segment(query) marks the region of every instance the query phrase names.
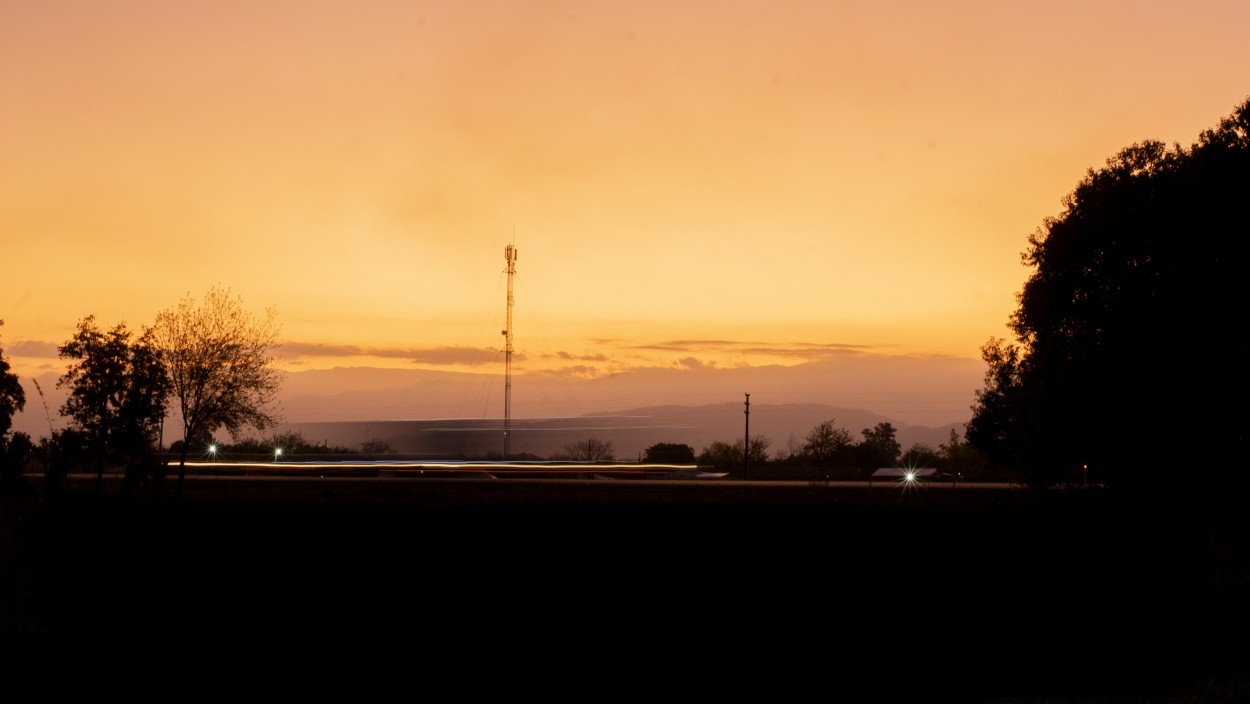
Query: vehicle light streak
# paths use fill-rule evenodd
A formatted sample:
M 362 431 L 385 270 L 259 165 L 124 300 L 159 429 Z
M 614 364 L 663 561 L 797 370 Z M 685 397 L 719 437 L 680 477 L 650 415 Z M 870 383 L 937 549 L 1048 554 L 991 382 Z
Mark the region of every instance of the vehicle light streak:
M 601 473 L 642 475 L 671 474 L 696 474 L 700 472 L 698 465 L 582 462 L 528 462 L 376 460 L 319 462 L 287 461 L 280 463 L 276 461 L 234 462 L 186 462 L 186 467 L 191 470 L 267 469 L 280 471 L 285 474 L 311 473 L 328 470 L 388 470 L 396 474 L 448 473 L 463 474 L 525 474 L 582 475 L 590 473 Z

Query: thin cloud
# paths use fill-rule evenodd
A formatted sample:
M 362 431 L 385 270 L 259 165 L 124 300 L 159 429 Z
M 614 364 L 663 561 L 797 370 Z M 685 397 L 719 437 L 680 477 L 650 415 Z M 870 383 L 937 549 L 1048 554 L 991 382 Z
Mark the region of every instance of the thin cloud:
M 39 341 L 23 340 L 19 340 L 4 348 L 7 354 L 14 356 L 30 358 L 59 358 L 58 345 L 51 343 Z
M 597 367 L 588 365 L 572 365 L 557 369 L 549 370 L 535 370 L 526 373 L 529 375 L 537 377 L 560 378 L 592 379 L 602 377 L 606 372 Z
M 770 357 L 797 358 L 812 361 L 846 353 L 864 352 L 872 350 L 872 346 L 834 343 L 770 343 L 755 341 L 741 341 L 710 339 L 706 340 L 674 340 L 638 345 L 629 346 L 628 349 L 643 351 L 683 353 L 724 354 L 728 353 Z
M 753 340 L 699 339 L 673 340 L 642 344 L 625 344 L 619 339 L 599 339 L 596 343 L 614 346 L 621 359 L 607 353 L 561 351 L 531 356 L 521 352 L 513 352 L 513 361 L 519 365 L 529 360 L 568 362 L 573 364 L 543 371 L 531 370 L 527 372 L 573 378 L 595 378 L 631 369 L 657 369 L 710 370 L 752 366 L 773 360 L 806 363 L 817 363 L 867 355 L 871 356 L 883 354 L 879 346 L 809 342 L 767 343 Z M 461 346 L 444 346 L 424 348 L 400 347 L 372 347 L 292 342 L 283 344 L 280 349 L 290 364 L 314 363 L 317 358 L 336 357 L 356 357 L 406 360 L 414 364 L 449 367 L 481 367 L 498 364 L 503 353 L 498 349 Z M 20 347 L 26 356 L 56 356 L 56 346 L 26 341 L 14 345 L 14 354 Z M 737 364 L 714 360 L 728 355 L 738 357 Z M 755 362 L 745 361 L 748 356 Z
M 871 346 L 863 345 L 800 343 L 792 343 L 788 345 L 768 344 L 734 348 L 736 351 L 747 354 L 802 358 L 812 361 L 850 354 L 856 354 L 869 353 L 875 349 Z
M 718 339 L 700 340 L 674 340 L 665 342 L 661 344 L 683 347 L 690 347 L 694 346 L 699 347 L 732 347 L 744 344 L 765 344 L 763 343 L 748 343 L 740 341 Z
M 716 368 L 715 362 L 703 362 L 696 358 L 692 357 L 687 357 L 676 361 L 675 365 L 684 369 L 697 370 L 707 370 Z
M 495 364 L 499 357 L 499 350 L 491 348 L 478 348 L 454 346 L 447 346 L 420 350 L 412 350 L 410 357 L 415 362 L 440 365 L 476 365 Z M 513 360 L 519 362 L 525 361 L 526 357 L 523 353 L 513 352 Z
M 366 348 L 349 345 L 333 345 L 310 343 L 288 342 L 280 345 L 280 350 L 285 354 L 293 356 L 307 356 L 311 357 L 328 356 L 356 356 L 365 355 L 386 357 L 393 355 L 371 352 L 366 352 Z
M 697 350 L 728 349 L 737 349 L 741 343 L 725 340 L 677 340 L 637 345 L 629 345 L 628 349 L 679 352 Z
M 542 358 L 547 359 L 556 358 L 567 361 L 595 362 L 604 363 L 610 361 L 610 357 L 605 354 L 583 354 L 577 355 L 562 351 L 552 355 L 543 355 Z
M 365 347 L 350 345 L 333 345 L 295 342 L 283 344 L 280 349 L 286 355 L 298 357 L 366 357 L 409 360 L 415 363 L 446 366 L 476 366 L 496 363 L 499 353 L 497 349 L 456 346 L 446 346 L 427 348 L 391 348 Z M 514 361 L 522 361 L 526 360 L 526 355 L 514 352 Z

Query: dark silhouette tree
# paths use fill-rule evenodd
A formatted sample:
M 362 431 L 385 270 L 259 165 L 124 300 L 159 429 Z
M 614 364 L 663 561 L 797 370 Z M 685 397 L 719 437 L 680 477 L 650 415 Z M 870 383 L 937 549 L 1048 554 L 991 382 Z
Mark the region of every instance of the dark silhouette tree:
M 9 434 L 12 427 L 12 417 L 23 409 L 25 404 L 25 394 L 18 376 L 11 372 L 10 364 L 3 354 L 3 348 L 0 348 L 0 494 L 20 479 L 20 467 L 14 467 L 9 461 Z M 0 320 L 0 328 L 5 323 Z
M 69 418 L 72 426 L 80 432 L 88 447 L 97 475 L 97 492 L 101 487 L 102 477 L 109 447 L 110 433 L 116 431 L 118 414 L 123 394 L 129 332 L 123 323 L 108 331 L 102 330 L 96 323 L 94 316 L 90 315 L 80 320 L 73 337 L 57 349 L 61 359 L 72 360 L 56 385 L 70 390 L 59 414 Z
M 910 468 L 936 467 L 941 459 L 939 453 L 926 443 L 917 442 L 903 452 L 898 461 L 900 466 Z
M 984 454 L 963 440 L 955 430 L 951 428 L 948 442 L 939 445 L 940 465 L 946 472 L 968 479 L 979 478 L 988 471 L 988 462 Z
M 277 424 L 277 412 L 271 408 L 281 384 L 281 375 L 274 365 L 273 351 L 277 346 L 278 331 L 275 310 L 268 309 L 264 317 L 255 317 L 245 310 L 239 297 L 232 296 L 227 289 L 215 285 L 199 303 L 189 293 L 176 307 L 159 312 L 154 327 L 154 340 L 167 366 L 171 394 L 178 408 L 183 428 L 183 441 L 180 448 L 177 487 L 180 492 L 184 482 L 186 459 L 192 439 L 209 436 L 222 427 L 235 438 L 248 426 L 262 431 Z
M 981 347 L 981 356 L 987 365 L 983 388 L 975 392 L 976 402 L 973 415 L 966 428 L 967 442 L 984 454 L 992 471 L 1000 473 L 1015 471 L 1033 456 L 1028 446 L 1031 441 L 1027 419 L 1028 408 L 1024 398 L 1026 391 L 1021 371 L 1022 348 L 998 338 L 992 338 Z
M 750 467 L 758 469 L 767 465 L 769 458 L 768 450 L 771 445 L 771 439 L 762 435 L 752 435 L 750 438 L 748 459 Z M 743 440 L 738 440 L 735 444 L 734 448 L 737 455 L 740 459 L 743 457 Z
M 813 428 L 807 435 L 800 451 L 804 459 L 818 468 L 829 468 L 841 466 L 846 462 L 849 448 L 854 444 L 849 431 L 836 425 L 834 420 L 830 419 Z
M 24 471 L 29 457 L 34 453 L 35 446 L 28 433 L 17 431 L 0 440 L 0 451 L 3 455 L 0 459 L 0 498 L 7 493 L 27 492 L 28 487 L 24 479 Z
M 742 465 L 741 440 L 737 447 L 723 441 L 713 441 L 710 445 L 704 448 L 696 460 L 699 466 L 729 471 Z
M 125 463 L 127 488 L 136 482 L 135 471 L 149 462 L 165 410 L 167 391 L 165 371 L 158 352 L 153 345 L 150 329 L 132 343 L 132 332 L 121 322 L 108 331 L 97 327 L 94 315 L 81 319 L 73 337 L 58 348 L 59 356 L 71 362 L 57 384 L 70 390 L 61 412 L 83 436 L 96 467 L 97 491 L 101 490 L 104 465 L 112 457 Z
M 318 450 L 322 449 L 313 442 L 305 438 L 300 431 L 285 431 L 276 433 L 262 441 L 280 456 L 289 456 L 299 454 L 315 454 Z
M 1245 305 L 1240 269 L 1244 264 L 1250 181 L 1250 98 L 1189 148 L 1148 141 L 1130 146 L 1087 175 L 1063 201 L 1063 213 L 1048 219 L 1030 236 L 1021 260 L 1032 269 L 1009 320 L 1015 342 L 992 339 L 981 350 L 988 367 L 985 387 L 978 392 L 967 438 L 999 468 L 1013 468 L 1035 485 L 1049 485 L 1083 473 L 1106 481 L 1145 486 L 1183 466 L 1216 467 L 1244 448 L 1244 426 L 1238 414 L 1220 410 L 1245 396 L 1245 336 L 1232 330 Z M 1206 434 L 1221 441 L 1200 447 L 1163 428 L 1198 416 Z M 1212 374 L 1219 358 L 1233 361 Z
M 305 438 L 302 432 L 295 430 L 285 430 L 262 438 L 250 437 L 240 439 L 230 444 L 217 444 L 217 453 L 221 456 L 227 456 L 254 459 L 267 459 L 276 462 L 294 458 L 309 459 L 333 454 L 338 455 L 357 454 L 352 449 L 343 447 L 331 447 L 324 443 L 319 445 Z
M 125 462 L 124 487 L 129 491 L 146 482 L 155 469 L 156 459 L 154 452 L 161 447 L 163 440 L 161 436 L 169 394 L 169 383 L 167 369 L 163 363 L 160 350 L 156 348 L 152 329 L 145 329 L 141 336 L 129 345 L 125 384 L 121 401 L 117 447 Z
M 663 464 L 693 464 L 695 460 L 695 453 L 692 447 L 686 444 L 676 443 L 657 443 L 644 450 L 644 461 L 648 463 Z
M 25 401 L 25 394 L 17 375 L 11 372 L 11 367 L 0 346 L 0 438 L 7 436 L 12 426 L 12 416 L 24 409 Z M 0 319 L 0 328 L 5 322 Z
M 866 428 L 861 431 L 863 438 L 856 446 L 856 450 L 861 467 L 869 472 L 878 468 L 895 466 L 902 450 L 900 445 L 896 438 L 896 429 L 890 422 L 880 422 L 872 428 Z
M 744 447 L 744 440 L 740 439 L 731 444 L 721 441 L 715 441 L 701 452 L 697 460 L 700 466 L 741 473 L 743 467 Z M 749 466 L 753 468 L 763 468 L 769 460 L 768 449 L 772 441 L 764 435 L 751 435 L 750 444 Z

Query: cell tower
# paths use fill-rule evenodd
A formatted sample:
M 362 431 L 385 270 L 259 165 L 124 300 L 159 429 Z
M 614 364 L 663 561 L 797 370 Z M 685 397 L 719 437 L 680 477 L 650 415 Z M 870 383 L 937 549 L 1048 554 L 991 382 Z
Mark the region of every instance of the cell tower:
M 503 454 L 505 461 L 510 453 L 510 425 L 512 373 L 511 369 L 513 349 L 513 327 L 512 314 L 514 302 L 513 285 L 517 255 L 517 250 L 514 245 L 509 244 L 505 248 L 505 255 L 507 279 L 507 294 L 506 327 L 502 332 L 505 338 L 505 381 L 504 404 L 504 445 Z

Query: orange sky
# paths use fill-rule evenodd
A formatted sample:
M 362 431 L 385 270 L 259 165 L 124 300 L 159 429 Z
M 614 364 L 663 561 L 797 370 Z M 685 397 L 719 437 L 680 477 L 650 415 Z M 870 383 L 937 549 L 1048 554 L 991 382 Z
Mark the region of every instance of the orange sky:
M 839 347 L 871 353 L 970 357 L 991 335 L 1001 335 L 1027 272 L 1018 262 L 1027 238 L 1085 173 L 1125 146 L 1148 138 L 1189 144 L 1250 94 L 1250 4 L 1242 0 L 1002 2 L 996 1 L 442 2 L 206 2 L 49 0 L 0 6 L 0 232 L 5 233 L 0 343 L 19 375 L 60 370 L 55 351 L 85 314 L 139 328 L 182 297 L 221 282 L 255 309 L 277 308 L 288 370 L 366 366 L 467 370 L 495 364 L 502 343 L 504 245 L 516 241 L 517 372 L 555 366 L 586 377 L 641 366 L 797 364 Z

